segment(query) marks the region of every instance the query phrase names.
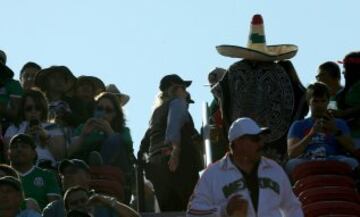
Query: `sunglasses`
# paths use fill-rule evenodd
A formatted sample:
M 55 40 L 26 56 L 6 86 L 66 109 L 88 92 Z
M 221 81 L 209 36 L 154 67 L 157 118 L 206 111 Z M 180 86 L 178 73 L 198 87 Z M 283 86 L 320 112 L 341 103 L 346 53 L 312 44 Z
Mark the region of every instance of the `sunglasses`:
M 37 111 L 41 111 L 41 107 L 40 106 L 36 106 L 30 105 L 31 106 L 26 106 L 24 109 L 25 112 Z
M 103 111 L 108 114 L 113 113 L 114 110 L 113 109 L 109 107 L 97 106 L 96 109 L 98 111 Z

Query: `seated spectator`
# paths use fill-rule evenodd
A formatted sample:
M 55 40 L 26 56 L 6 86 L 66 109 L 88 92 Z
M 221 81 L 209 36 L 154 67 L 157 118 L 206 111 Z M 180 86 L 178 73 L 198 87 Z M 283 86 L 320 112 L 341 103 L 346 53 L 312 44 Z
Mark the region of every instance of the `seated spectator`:
M 80 186 L 88 191 L 94 191 L 90 189 L 91 175 L 90 177 L 89 167 L 84 161 L 76 159 L 69 160 L 63 160 L 59 166 L 59 172 L 62 184 L 63 191 L 66 191 L 72 187 L 76 186 Z M 65 206 L 63 200 L 58 200 L 49 204 L 44 208 L 43 213 L 43 217 L 65 217 Z M 94 217 L 99 217 L 116 216 L 114 212 L 106 207 L 96 207 L 94 211 L 95 214 Z
M 19 180 L 13 177 L 7 176 L 0 178 L 0 211 L 1 217 L 41 217 L 40 213 L 39 213 L 32 209 L 24 209 L 22 208 L 22 204 L 24 199 L 24 195 L 21 184 Z
M 45 96 L 38 90 L 33 89 L 26 91 L 21 101 L 18 117 L 18 121 L 10 126 L 5 133 L 5 140 L 7 145 L 11 138 L 16 134 L 21 133 L 25 133 L 31 136 L 36 144 L 37 160 L 37 165 L 49 162 L 50 166 L 55 167 L 57 162 L 64 158 L 66 154 L 66 142 L 64 134 L 60 127 L 55 124 L 51 124 L 47 121 L 48 117 L 48 105 Z
M 24 90 L 30 90 L 31 88 L 35 87 L 35 80 L 37 73 L 41 70 L 41 66 L 34 62 L 27 62 L 22 68 L 20 71 L 20 79 L 21 85 Z
M 60 192 L 59 185 L 54 175 L 50 172 L 34 166 L 34 162 L 36 161 L 36 146 L 33 140 L 29 135 L 23 134 L 17 134 L 11 139 L 9 148 L 8 153 L 11 165 L 15 170 L 19 173 L 23 188 L 24 189 L 25 197 L 31 197 L 37 201 L 41 209 L 45 207 L 49 202 L 60 199 Z
M 11 167 L 8 165 L 4 164 L 0 164 L 0 178 L 6 176 L 10 176 L 16 179 L 20 180 L 19 176 L 15 170 Z M 23 203 L 22 208 L 32 209 L 40 213 L 40 208 L 38 204 L 34 199 L 30 198 L 25 198 Z
M 348 164 L 353 170 L 359 166 L 358 160 L 347 155 L 348 153 L 357 155 L 356 154 L 350 134 L 349 128 L 344 120 L 335 118 L 328 112 L 327 108 L 330 97 L 330 92 L 325 83 L 317 82 L 307 87 L 306 98 L 311 111 L 311 117 L 302 120 L 296 121 L 292 124 L 288 133 L 288 154 L 290 159 L 287 163 L 286 168 L 288 173 L 290 174 L 296 166 L 310 160 L 327 159 L 339 160 Z
M 96 104 L 94 99 L 96 95 L 100 94 L 100 93 L 105 91 L 105 86 L 103 82 L 99 78 L 91 76 L 79 76 L 75 85 L 74 98 L 71 102 L 70 106 L 77 126 L 86 122 L 86 120 L 92 117 Z
M 102 157 L 104 165 L 110 165 L 120 168 L 125 175 L 127 184 L 130 184 L 134 182 L 134 171 L 133 164 L 135 158 L 133 152 L 133 143 L 131 137 L 129 128 L 126 127 L 125 122 L 124 114 L 117 97 L 113 93 L 104 92 L 96 97 L 96 106 L 93 117 L 88 120 L 85 124 L 80 126 L 75 131 L 76 136 L 73 143 L 69 146 L 69 153 L 72 158 L 78 158 L 87 161 L 90 153 L 94 151 L 98 151 Z M 125 186 L 125 203 L 129 203 L 130 200 L 131 190 L 130 186 Z
M 351 52 L 344 57 L 343 64 L 344 69 L 345 86 L 342 91 L 338 94 L 337 98 L 338 110 L 333 111 L 334 116 L 340 118 L 345 119 L 349 125 L 356 149 L 360 150 L 360 52 Z
M 10 121 L 12 121 L 15 119 L 20 99 L 23 93 L 23 90 L 19 82 L 13 79 L 14 74 L 12 70 L 6 65 L 6 54 L 0 50 L 0 120 L 2 123 L 2 127 L 5 131 Z
M 281 167 L 273 160 L 261 156 L 261 150 L 264 144 L 264 139 L 263 135 L 269 133 L 269 128 L 260 128 L 256 122 L 249 118 L 244 117 L 238 119 L 233 122 L 229 129 L 228 136 L 230 150 L 225 157 L 209 166 L 202 175 L 194 190 L 193 194 L 190 199 L 186 216 L 190 217 L 211 216 L 232 216 L 237 217 L 244 216 L 250 216 L 267 217 L 272 216 L 295 217 L 302 217 L 303 213 L 301 209 L 301 204 L 292 191 L 288 177 Z
M 45 94 L 48 100 L 49 106 L 49 121 L 57 123 L 63 126 L 76 126 L 72 119 L 71 110 L 69 105 L 71 98 L 67 95 L 74 86 L 76 82 L 76 77 L 72 73 L 68 67 L 64 66 L 51 66 L 53 67 L 46 68 L 38 72 L 35 81 L 35 85 L 41 89 Z
M 64 202 L 67 213 L 74 210 L 80 211 L 80 212 L 89 214 L 90 216 L 94 215 L 94 207 L 98 206 L 102 206 L 111 208 L 119 216 L 135 217 L 140 215 L 138 213 L 129 207 L 119 202 L 115 198 L 97 194 L 92 194 L 88 190 L 84 188 L 79 186 L 75 186 L 67 190 L 64 195 Z

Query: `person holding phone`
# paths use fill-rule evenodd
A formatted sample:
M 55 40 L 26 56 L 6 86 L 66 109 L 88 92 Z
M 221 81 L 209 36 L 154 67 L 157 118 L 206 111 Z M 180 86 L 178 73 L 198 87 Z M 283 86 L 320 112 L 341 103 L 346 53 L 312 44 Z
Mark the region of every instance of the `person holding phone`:
M 329 88 L 323 82 L 317 82 L 307 87 L 306 98 L 311 111 L 311 117 L 301 120 L 296 121 L 292 124 L 288 133 L 288 155 L 290 159 L 287 163 L 286 168 L 287 171 L 290 175 L 295 167 L 305 162 L 310 160 L 329 159 L 341 161 L 347 163 L 353 169 L 357 169 L 359 165 L 358 161 L 354 158 L 359 157 L 353 145 L 352 139 L 350 135 L 350 129 L 345 121 L 334 117 L 327 109 L 330 97 Z
M 17 116 L 18 118 L 16 122 L 9 126 L 4 136 L 6 145 L 9 144 L 10 139 L 16 134 L 21 133 L 25 133 L 31 136 L 35 142 L 37 155 L 37 164 L 44 162 L 48 162 L 47 165 L 54 167 L 56 166 L 56 162 L 65 157 L 66 145 L 64 135 L 60 129 L 56 124 L 52 124 L 48 122 L 48 104 L 46 99 L 42 92 L 36 89 L 31 89 L 26 91 L 25 92 L 23 98 L 21 99 L 19 112 Z
M 134 170 L 133 166 L 135 159 L 133 152 L 133 144 L 129 128 L 126 127 L 124 114 L 118 98 L 114 93 L 104 92 L 95 97 L 96 104 L 93 117 L 89 118 L 84 124 L 79 126 L 75 131 L 76 136 L 72 139 L 73 141 L 69 148 L 69 156 L 72 158 L 82 159 L 90 164 L 94 161 L 90 154 L 95 152 L 100 154 L 100 160 L 96 160 L 96 164 L 102 163 L 106 165 L 117 167 L 125 173 L 126 182 L 130 186 L 125 186 L 125 203 L 129 204 L 131 193 L 131 185 L 134 181 Z

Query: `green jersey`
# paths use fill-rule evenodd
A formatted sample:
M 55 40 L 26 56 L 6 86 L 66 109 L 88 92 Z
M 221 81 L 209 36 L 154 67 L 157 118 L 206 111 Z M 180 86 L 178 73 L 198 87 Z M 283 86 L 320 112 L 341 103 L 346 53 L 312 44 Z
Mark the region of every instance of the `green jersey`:
M 57 181 L 55 175 L 50 172 L 34 166 L 34 167 L 24 174 L 20 174 L 21 178 L 22 185 L 24 190 L 25 198 L 29 197 L 35 199 L 38 203 L 42 210 L 48 203 L 48 196 L 60 196 L 61 194 L 60 187 Z

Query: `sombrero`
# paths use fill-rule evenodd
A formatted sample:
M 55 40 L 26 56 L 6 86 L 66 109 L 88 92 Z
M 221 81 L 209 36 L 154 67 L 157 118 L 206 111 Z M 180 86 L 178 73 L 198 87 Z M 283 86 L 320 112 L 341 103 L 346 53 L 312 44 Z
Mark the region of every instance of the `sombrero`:
M 298 48 L 297 46 L 292 44 L 266 45 L 263 22 L 262 16 L 258 14 L 253 16 L 251 24 L 250 31 L 249 39 L 247 47 L 243 47 L 231 45 L 220 45 L 216 47 L 217 50 L 221 55 L 229 57 L 238 58 L 261 61 L 273 61 L 280 60 L 289 59 L 295 56 L 297 52 Z
M 123 106 L 129 101 L 130 97 L 131 96 L 121 93 L 120 91 L 116 86 L 115 84 L 110 84 L 106 86 L 106 91 L 114 94 L 119 98 L 121 106 Z
M 98 94 L 105 91 L 105 86 L 103 82 L 98 78 L 94 76 L 88 76 L 82 75 L 77 78 L 76 87 L 77 87 L 82 84 L 87 83 L 91 84 L 94 88 L 95 92 L 95 95 L 99 95 Z

